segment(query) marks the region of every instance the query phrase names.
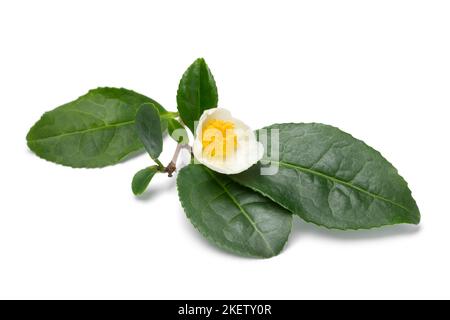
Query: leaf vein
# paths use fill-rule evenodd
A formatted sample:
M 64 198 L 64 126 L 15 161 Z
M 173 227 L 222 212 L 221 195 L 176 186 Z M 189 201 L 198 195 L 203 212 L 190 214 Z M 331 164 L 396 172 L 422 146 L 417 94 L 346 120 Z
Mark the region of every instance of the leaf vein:
M 389 203 L 402 209 L 410 213 L 410 210 L 404 206 L 380 195 L 373 193 L 362 188 L 352 184 L 348 182 L 325 174 L 314 170 L 303 167 L 299 165 L 289 163 L 281 161 L 277 161 L 268 159 L 268 161 L 274 162 L 280 165 L 300 171 L 312 174 L 326 179 L 334 183 L 340 184 L 348 187 L 358 191 L 367 195 L 375 199 L 383 201 Z
M 78 130 L 61 134 L 59 135 L 50 136 L 42 138 L 34 139 L 28 141 L 34 142 L 41 141 L 54 138 L 59 138 L 67 136 L 75 135 L 76 134 L 80 134 L 98 131 L 107 129 L 120 127 L 133 124 L 135 123 L 135 120 L 131 120 L 125 122 L 106 125 L 88 129 Z
M 209 169 L 205 168 L 208 173 L 217 184 L 222 187 L 225 192 L 232 201 L 250 223 L 261 238 L 262 239 L 264 243 L 273 255 L 275 255 L 275 253 L 262 232 L 257 226 L 255 222 L 244 208 L 239 203 L 236 198 L 232 195 L 226 186 L 221 182 L 211 173 Z

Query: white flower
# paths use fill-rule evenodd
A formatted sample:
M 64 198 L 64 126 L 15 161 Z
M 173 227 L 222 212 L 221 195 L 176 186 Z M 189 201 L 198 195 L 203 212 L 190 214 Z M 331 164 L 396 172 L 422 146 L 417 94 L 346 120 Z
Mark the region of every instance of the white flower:
M 263 145 L 256 140 L 255 133 L 245 124 L 241 121 L 232 117 L 228 110 L 221 108 L 207 109 L 200 118 L 196 128 L 193 150 L 196 160 L 211 169 L 218 172 L 226 174 L 236 174 L 246 170 L 262 158 L 264 151 Z

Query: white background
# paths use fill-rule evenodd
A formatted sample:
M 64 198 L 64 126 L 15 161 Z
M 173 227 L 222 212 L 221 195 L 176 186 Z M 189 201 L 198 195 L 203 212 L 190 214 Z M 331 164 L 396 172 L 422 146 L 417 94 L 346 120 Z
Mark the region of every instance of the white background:
M 0 298 L 268 298 L 450 298 L 449 136 L 450 70 L 450 3 L 446 1 L 220 1 L 13 1 L 0 2 L 0 106 L 1 110 L 0 223 Z M 105 169 L 71 169 L 41 160 L 28 151 L 25 141 L 27 130 L 44 112 L 71 100 L 98 86 L 122 86 L 146 94 L 173 111 L 179 78 L 190 63 L 200 55 L 206 59 L 215 76 L 219 90 L 219 104 L 256 128 L 276 122 L 321 122 L 337 126 L 381 151 L 408 181 L 423 215 L 420 227 L 406 225 L 361 232 L 328 231 L 296 220 L 288 245 L 280 255 L 267 261 L 242 258 L 218 250 L 201 237 L 190 224 L 178 203 L 175 180 L 158 175 L 147 193 L 139 200 L 131 194 L 130 183 L 133 173 L 149 164 L 147 156 L 141 156 Z M 164 161 L 170 159 L 174 146 L 169 140 L 165 146 Z

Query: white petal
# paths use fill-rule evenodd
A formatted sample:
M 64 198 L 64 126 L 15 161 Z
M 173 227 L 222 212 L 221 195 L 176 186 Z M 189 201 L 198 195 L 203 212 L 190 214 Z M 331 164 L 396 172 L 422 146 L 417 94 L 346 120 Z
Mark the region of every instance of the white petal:
M 243 122 L 231 116 L 231 114 L 227 109 L 220 108 L 206 110 L 201 116 L 196 129 L 196 136 L 194 141 L 193 150 L 194 155 L 197 161 L 203 164 L 209 168 L 215 171 L 226 174 L 236 174 L 246 170 L 262 158 L 264 151 L 263 145 L 257 141 L 254 132 Z M 235 132 L 237 135 L 237 151 L 232 155 L 227 156 L 225 160 L 208 157 L 203 156 L 203 148 L 201 140 L 202 128 L 204 122 L 211 119 L 216 119 L 226 121 L 232 121 L 235 125 Z

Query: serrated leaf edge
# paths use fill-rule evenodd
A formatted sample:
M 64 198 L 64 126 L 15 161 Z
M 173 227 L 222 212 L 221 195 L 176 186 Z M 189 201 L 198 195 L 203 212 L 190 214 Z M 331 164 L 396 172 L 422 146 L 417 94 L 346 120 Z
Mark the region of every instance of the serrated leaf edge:
M 239 184 L 261 194 L 292 213 L 300 218 L 306 222 L 330 230 L 352 231 L 377 229 L 386 226 L 392 226 L 400 224 L 414 224 L 410 222 L 383 224 L 376 226 L 365 228 L 347 228 L 331 227 L 316 223 L 304 217 L 304 212 L 294 212 L 285 206 L 281 204 L 275 200 L 269 195 L 253 187 L 245 185 L 234 179 L 232 175 L 228 176 L 234 181 Z M 367 147 L 371 149 L 387 162 L 394 169 L 396 174 L 399 176 L 406 187 L 417 209 L 419 216 L 418 222 L 415 225 L 419 224 L 421 220 L 420 210 L 414 198 L 406 180 L 400 175 L 396 167 L 390 162 L 377 150 L 367 144 L 362 140 L 359 139 L 335 126 L 330 125 L 316 122 L 304 123 L 286 122 L 288 123 L 275 123 L 271 125 L 260 128 L 262 129 L 255 130 L 255 134 L 260 130 L 265 130 L 275 126 L 286 125 L 310 124 L 319 125 L 323 125 L 331 127 L 340 131 L 348 135 L 352 138 L 362 143 Z
M 287 244 L 289 240 L 292 228 L 292 218 L 289 222 L 290 226 L 288 236 L 279 253 L 272 256 L 268 256 L 254 255 L 242 251 L 238 249 L 232 248 L 224 244 L 217 241 L 209 235 L 203 232 L 195 222 L 191 218 L 189 214 L 183 201 L 180 196 L 180 190 L 178 182 L 178 177 L 181 173 L 183 169 L 178 172 L 177 179 L 177 191 L 179 198 L 180 203 L 187 217 L 191 223 L 200 234 L 213 244 L 220 248 L 224 249 L 228 252 L 238 254 L 241 256 L 246 257 L 265 259 L 272 258 L 279 255 L 283 251 Z M 272 200 L 275 204 L 279 204 Z M 261 194 L 260 192 L 257 193 Z

